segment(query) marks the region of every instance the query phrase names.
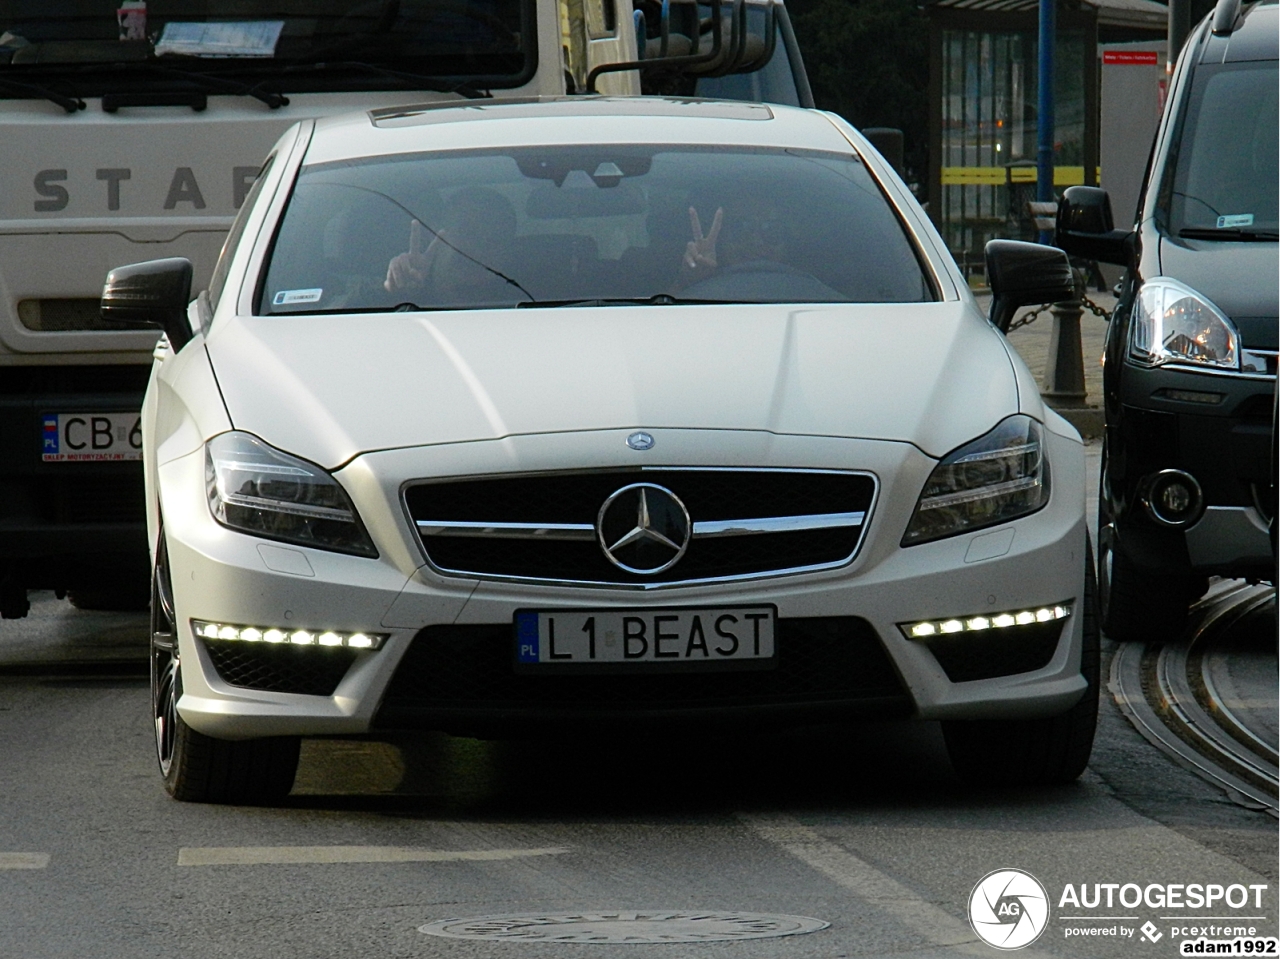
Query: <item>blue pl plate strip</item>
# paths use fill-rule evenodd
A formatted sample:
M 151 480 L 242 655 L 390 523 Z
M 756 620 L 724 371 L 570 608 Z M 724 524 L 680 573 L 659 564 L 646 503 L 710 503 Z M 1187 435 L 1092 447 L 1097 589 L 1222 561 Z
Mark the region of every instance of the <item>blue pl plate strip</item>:
M 60 452 L 59 447 L 58 419 L 56 415 L 44 415 L 43 420 L 43 453 L 56 455 Z
M 522 663 L 539 663 L 539 641 L 538 614 L 531 612 L 518 612 L 516 616 L 516 625 L 518 661 Z

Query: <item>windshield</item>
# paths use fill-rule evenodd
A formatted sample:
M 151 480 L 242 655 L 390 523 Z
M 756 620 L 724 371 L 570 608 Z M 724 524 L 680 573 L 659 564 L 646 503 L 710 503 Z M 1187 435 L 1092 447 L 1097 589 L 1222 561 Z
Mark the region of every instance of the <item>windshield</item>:
M 277 0 L 213 5 L 204 0 L 121 0 L 107 4 L 94 0 L 10 0 L 0 5 L 0 97 L 33 96 L 30 85 L 48 86 L 65 95 L 86 96 L 190 86 L 202 76 L 261 86 L 275 92 L 397 88 L 411 85 L 414 77 L 452 78 L 480 88 L 521 85 L 532 75 L 535 65 L 533 0 Z M 220 92 L 206 84 L 193 84 L 200 91 Z M 410 74 L 404 79 L 383 71 Z
M 511 150 L 404 156 L 304 167 L 278 230 L 259 307 L 263 313 L 336 312 L 600 304 L 615 302 L 908 302 L 932 299 L 929 286 L 899 220 L 860 161 L 851 155 L 798 151 L 626 145 Z
M 1162 189 L 1162 205 L 1171 234 L 1210 238 L 1219 233 L 1225 238 L 1247 234 L 1276 234 L 1278 214 L 1278 138 L 1277 65 L 1275 60 L 1218 65 L 1200 65 L 1196 70 L 1170 175 Z

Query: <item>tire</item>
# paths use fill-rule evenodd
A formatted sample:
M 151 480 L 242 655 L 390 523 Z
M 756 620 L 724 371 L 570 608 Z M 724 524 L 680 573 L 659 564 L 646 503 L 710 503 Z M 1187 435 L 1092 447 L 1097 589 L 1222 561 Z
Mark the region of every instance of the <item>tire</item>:
M 1095 599 L 1095 581 L 1091 546 L 1086 553 L 1085 589 L 1083 600 L 1083 642 L 1081 670 L 1087 682 L 1085 694 L 1071 709 L 1057 716 L 1030 720 L 947 721 L 942 724 L 944 737 L 953 767 L 961 780 L 970 785 L 983 787 L 1042 786 L 1070 783 L 1079 777 L 1086 767 L 1093 743 L 1099 704 L 1100 666 L 1100 642 Z
M 236 741 L 219 740 L 193 730 L 182 719 L 176 708 L 182 692 L 181 665 L 175 625 L 179 620 L 175 616 L 166 545 L 162 529 L 151 589 L 151 671 L 152 712 L 158 763 L 166 791 L 179 801 L 234 804 L 265 804 L 284 798 L 292 788 L 300 753 L 300 737 L 276 737 Z
M 1208 585 L 1206 578 L 1192 574 L 1182 576 L 1147 572 L 1135 564 L 1125 553 L 1118 540 L 1113 517 L 1109 509 L 1105 451 L 1104 449 L 1098 522 L 1099 542 L 1098 571 L 1098 598 L 1102 632 L 1115 641 L 1162 642 L 1177 640 L 1187 626 L 1190 604 L 1204 594 Z

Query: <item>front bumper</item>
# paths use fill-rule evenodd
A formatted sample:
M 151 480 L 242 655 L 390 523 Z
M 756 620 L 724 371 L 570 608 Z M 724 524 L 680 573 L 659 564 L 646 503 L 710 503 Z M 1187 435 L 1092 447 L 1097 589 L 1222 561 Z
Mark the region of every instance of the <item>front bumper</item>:
M 1192 569 L 1201 573 L 1234 576 L 1265 574 L 1273 568 L 1267 522 L 1275 507 L 1270 491 L 1274 378 L 1198 372 L 1175 368 L 1148 369 L 1127 365 L 1123 368 L 1121 405 L 1109 425 L 1108 466 L 1112 508 L 1121 544 L 1129 558 L 1146 569 L 1178 575 Z M 1144 483 L 1166 468 L 1183 470 L 1195 478 L 1204 494 L 1205 514 L 1186 531 L 1159 526 L 1142 506 Z
M 1053 484 L 1049 505 L 1032 516 L 994 528 L 904 549 L 898 545 L 926 477 L 936 462 L 904 443 L 720 431 L 653 430 L 664 464 L 869 470 L 879 476 L 881 493 L 857 556 L 844 567 L 808 573 L 646 590 L 492 581 L 443 575 L 431 569 L 402 509 L 401 485 L 425 477 L 472 476 L 556 470 L 571 462 L 582 469 L 635 467 L 642 459 L 623 444 L 628 431 L 509 438 L 501 441 L 383 452 L 362 456 L 339 472 L 380 552 L 374 560 L 262 541 L 215 524 L 204 501 L 203 451 L 160 466 L 159 481 L 179 625 L 184 691 L 178 709 L 189 726 L 222 739 L 277 735 L 348 735 L 407 725 L 454 729 L 514 726 L 537 715 L 561 721 L 609 714 L 626 722 L 663 712 L 674 718 L 729 716 L 743 703 L 712 699 L 666 708 L 650 699 L 634 705 L 567 701 L 504 713 L 493 700 L 473 704 L 470 715 L 420 709 L 415 720 L 391 709 L 387 695 L 400 671 L 432 669 L 419 655 L 425 634 L 448 627 L 458 636 L 485 634 L 499 644 L 517 609 L 727 606 L 766 602 L 777 607 L 779 622 L 858 621 L 858 634 L 878 645 L 897 692 L 892 696 L 869 695 L 841 710 L 836 699 L 820 697 L 778 709 L 746 709 L 767 718 L 790 721 L 854 714 L 911 714 L 923 719 L 1026 718 L 1060 713 L 1074 704 L 1087 686 L 1080 670 L 1086 542 L 1083 451 L 1077 438 L 1045 431 Z M 315 695 L 232 686 L 218 673 L 205 640 L 192 635 L 192 618 L 225 623 L 383 633 L 388 638 L 378 651 L 357 651 L 331 694 Z M 925 643 L 905 637 L 898 624 L 1065 603 L 1075 604 L 1044 664 L 1028 671 L 956 682 Z M 302 647 L 289 653 L 323 655 L 327 650 Z

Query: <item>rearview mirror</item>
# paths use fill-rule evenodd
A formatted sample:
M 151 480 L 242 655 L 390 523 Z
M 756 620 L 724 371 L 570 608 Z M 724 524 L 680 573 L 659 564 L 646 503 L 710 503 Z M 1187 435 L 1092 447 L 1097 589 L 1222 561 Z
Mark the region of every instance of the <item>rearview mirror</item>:
M 1132 234 L 1128 231 L 1115 229 L 1109 197 L 1106 191 L 1097 187 L 1073 186 L 1066 189 L 1059 203 L 1055 225 L 1054 244 L 1072 256 L 1124 266 L 1128 266 L 1131 258 L 1129 246 Z
M 990 320 L 1002 332 L 1007 332 L 1015 311 L 1022 306 L 1054 302 L 1071 299 L 1075 296 L 1074 276 L 1066 254 L 1058 248 L 1029 242 L 997 239 L 986 243 L 985 254 L 987 278 L 993 295 Z
M 144 324 L 163 328 L 175 353 L 193 338 L 187 318 L 187 309 L 191 296 L 193 269 L 191 262 L 184 258 L 167 258 L 119 267 L 109 272 L 104 285 L 100 308 L 103 321 L 114 324 Z

